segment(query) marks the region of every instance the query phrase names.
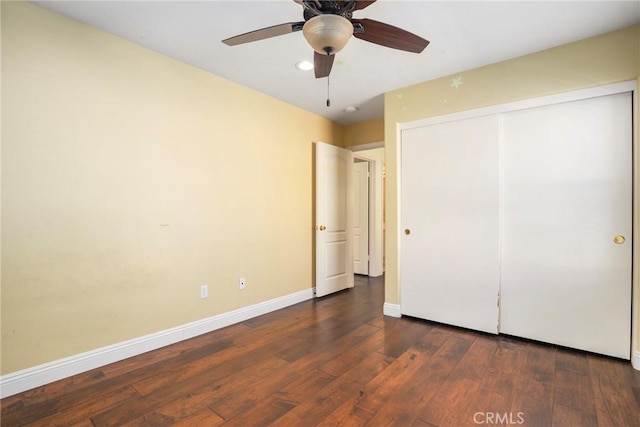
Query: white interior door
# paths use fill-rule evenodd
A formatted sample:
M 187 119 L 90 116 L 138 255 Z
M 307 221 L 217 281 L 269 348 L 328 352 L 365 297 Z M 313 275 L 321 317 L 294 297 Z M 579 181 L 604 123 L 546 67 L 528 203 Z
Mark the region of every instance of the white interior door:
M 401 313 L 422 318 L 493 333 L 498 331 L 499 253 L 498 116 L 487 116 L 411 129 L 402 131 L 401 220 L 402 227 L 401 254 Z
M 319 142 L 315 144 L 316 150 L 316 261 L 316 296 L 320 297 L 334 292 L 354 286 L 353 267 L 353 254 L 351 233 L 352 177 L 353 156 L 351 151 L 327 144 Z
M 354 274 L 369 275 L 369 162 L 365 161 L 355 161 L 353 171 L 354 198 L 353 229 L 353 252 Z
M 509 334 L 628 359 L 630 355 L 632 231 L 632 101 L 630 92 L 507 113 L 503 117 L 502 272 L 500 331 Z M 614 243 L 615 236 L 624 236 L 625 242 Z

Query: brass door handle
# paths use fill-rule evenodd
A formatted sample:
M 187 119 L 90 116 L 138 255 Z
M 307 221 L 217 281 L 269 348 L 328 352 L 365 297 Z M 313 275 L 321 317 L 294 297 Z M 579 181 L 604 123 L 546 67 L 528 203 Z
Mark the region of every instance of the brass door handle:
M 616 235 L 613 240 L 613 242 L 619 245 L 624 243 L 625 241 L 625 237 L 621 235 Z
M 404 232 L 406 235 L 410 235 L 411 232 L 410 229 L 405 229 Z
M 326 226 L 322 225 L 320 225 L 319 228 L 320 231 L 322 231 L 326 230 Z

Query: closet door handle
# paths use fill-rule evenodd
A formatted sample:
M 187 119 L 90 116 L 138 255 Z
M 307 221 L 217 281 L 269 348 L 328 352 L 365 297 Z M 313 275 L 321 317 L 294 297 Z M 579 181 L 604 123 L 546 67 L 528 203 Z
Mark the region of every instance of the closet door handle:
M 404 232 L 406 235 L 410 235 L 411 234 L 411 230 L 409 229 L 405 229 Z
M 613 240 L 613 242 L 619 245 L 624 243 L 625 241 L 625 237 L 621 235 L 616 235 Z

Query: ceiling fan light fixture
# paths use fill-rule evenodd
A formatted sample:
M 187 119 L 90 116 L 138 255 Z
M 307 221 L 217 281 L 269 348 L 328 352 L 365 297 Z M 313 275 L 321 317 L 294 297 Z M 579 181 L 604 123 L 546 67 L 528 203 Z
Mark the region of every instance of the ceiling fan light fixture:
M 319 53 L 325 55 L 335 54 L 344 48 L 353 33 L 353 25 L 349 20 L 341 16 L 332 14 L 322 14 L 309 19 L 303 26 L 303 35 L 314 50 Z

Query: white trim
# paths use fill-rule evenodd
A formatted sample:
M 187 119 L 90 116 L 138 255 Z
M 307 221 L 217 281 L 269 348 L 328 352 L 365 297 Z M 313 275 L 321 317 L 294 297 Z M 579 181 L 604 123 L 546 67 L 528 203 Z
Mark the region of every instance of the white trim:
M 378 142 L 373 142 L 347 147 L 346 148 L 354 152 L 366 150 L 378 148 L 384 148 L 384 141 L 376 141 Z
M 314 298 L 313 289 L 309 288 L 301 291 L 228 312 L 155 333 L 68 357 L 5 375 L 0 378 L 0 396 L 3 398 L 93 369 L 191 338 L 283 308 Z
M 631 362 L 632 365 L 634 369 L 639 370 L 640 370 L 640 351 L 634 351 L 632 355 Z
M 391 192 L 387 190 L 385 202 L 387 206 L 393 203 L 396 210 L 396 261 L 396 266 L 395 283 L 397 283 L 398 312 L 401 312 L 402 300 L 402 273 L 402 236 L 401 232 L 403 223 L 401 202 L 402 204 L 402 195 L 401 191 L 402 185 L 402 130 L 403 123 L 396 123 L 396 131 L 395 162 L 394 166 L 396 172 L 395 199 L 391 200 Z M 389 214 L 387 210 L 386 216 L 388 225 Z M 389 181 L 387 177 L 386 185 L 390 187 Z M 387 232 L 386 240 L 391 238 Z M 388 153 L 385 149 L 385 160 Z M 388 159 L 385 164 L 389 164 Z
M 386 303 L 386 301 L 383 305 L 383 314 L 386 316 L 394 317 L 399 318 L 401 317 L 400 305 L 398 304 Z
M 635 251 L 638 250 L 638 244 L 640 236 L 640 227 L 635 226 L 640 223 L 640 203 L 637 192 L 640 187 L 640 171 L 638 168 L 640 158 L 638 140 L 638 100 L 637 87 L 633 92 L 633 106 L 632 111 L 634 115 L 632 118 L 633 128 L 633 165 L 632 170 L 633 178 L 632 189 L 633 205 L 632 222 L 633 226 L 632 253 L 632 310 L 631 359 L 632 365 L 635 369 L 640 371 L 640 345 L 638 333 L 639 314 L 638 301 L 640 297 L 638 280 L 640 280 L 640 275 L 638 270 L 640 266 L 636 265 L 635 261 L 637 257 Z
M 568 92 L 507 103 L 443 115 L 431 117 L 414 121 L 402 123 L 398 123 L 398 131 L 401 138 L 401 131 L 404 130 L 452 121 L 456 121 L 490 115 L 498 114 L 549 105 L 621 93 L 634 91 L 638 88 L 636 80 L 612 84 Z

